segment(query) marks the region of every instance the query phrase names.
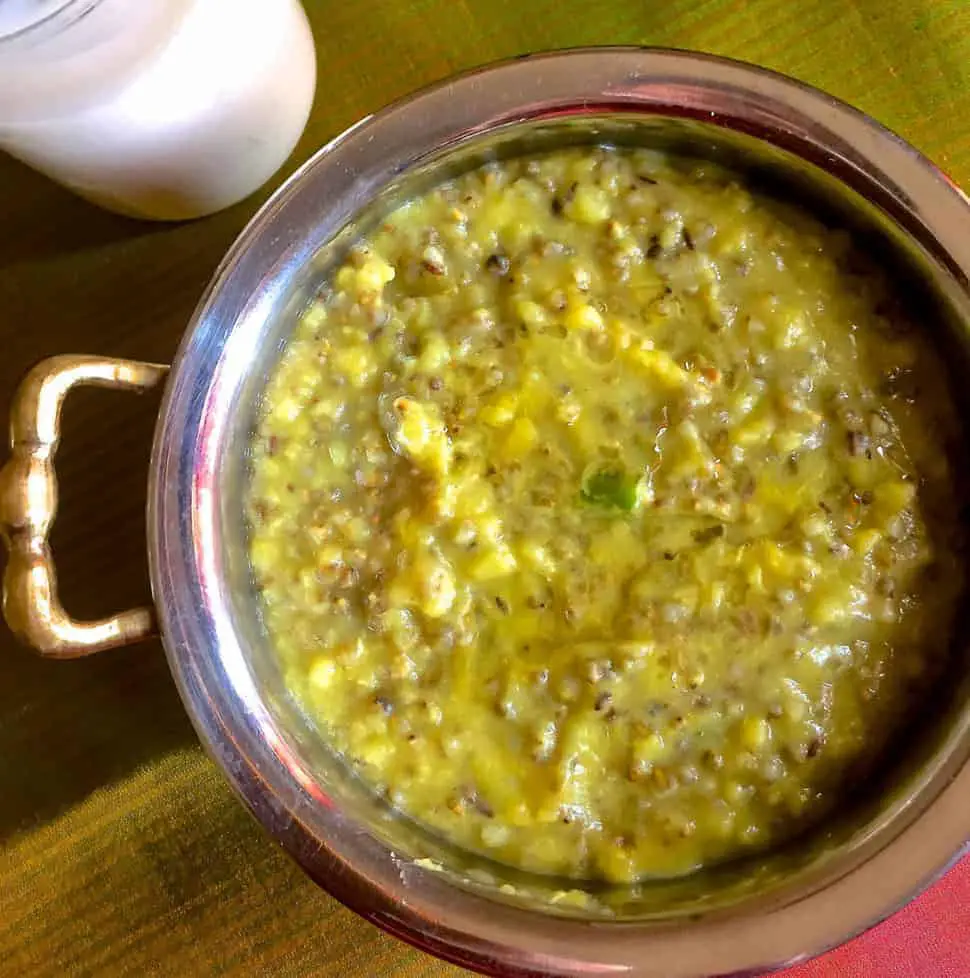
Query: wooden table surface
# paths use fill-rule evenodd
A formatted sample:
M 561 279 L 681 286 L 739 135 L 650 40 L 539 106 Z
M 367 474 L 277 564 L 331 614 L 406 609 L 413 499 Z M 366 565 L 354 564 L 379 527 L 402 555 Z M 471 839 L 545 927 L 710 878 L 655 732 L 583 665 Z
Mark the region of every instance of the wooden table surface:
M 48 663 L 31 656 L 0 631 L 0 975 L 287 975 L 320 974 L 454 975 L 458 972 L 386 938 L 312 887 L 247 817 L 199 749 L 157 641 L 76 662 Z M 693 47 L 757 61 L 815 83 L 871 112 L 912 140 L 965 184 L 970 184 L 970 7 L 964 0 L 818 0 L 800 5 L 781 0 L 726 0 L 611 3 L 576 0 L 358 0 L 350 5 L 307 0 L 321 58 L 318 97 L 310 124 L 287 170 L 355 119 L 420 85 L 477 63 L 534 49 L 593 43 L 646 43 Z M 0 404 L 29 365 L 50 354 L 79 351 L 168 362 L 210 274 L 266 192 L 208 220 L 172 226 L 139 223 L 101 212 L 5 157 L 0 161 Z M 66 402 L 63 448 L 57 460 L 63 501 L 53 537 L 65 605 L 78 617 L 95 616 L 148 600 L 143 513 L 149 445 L 158 400 L 104 392 L 78 392 Z M 946 935 L 939 953 L 920 957 L 938 914 L 890 939 L 886 970 L 865 971 L 869 950 L 814 966 L 803 975 L 907 975 L 920 978 L 967 978 L 970 962 Z M 968 934 L 970 918 L 946 896 L 952 934 Z M 970 892 L 965 871 L 951 894 Z

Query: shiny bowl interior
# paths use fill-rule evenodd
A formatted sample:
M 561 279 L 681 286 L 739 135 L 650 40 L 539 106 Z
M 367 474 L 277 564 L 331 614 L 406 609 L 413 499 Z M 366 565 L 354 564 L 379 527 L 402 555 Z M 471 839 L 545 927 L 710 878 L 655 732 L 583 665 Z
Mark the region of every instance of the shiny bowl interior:
M 344 810 L 372 826 L 402 857 L 430 859 L 463 880 L 469 877 L 487 890 L 511 883 L 517 893 L 492 893 L 501 900 L 536 905 L 552 913 L 607 915 L 633 919 L 670 918 L 730 904 L 756 890 L 763 892 L 851 841 L 857 832 L 897 796 L 907 796 L 924 759 L 909 725 L 900 732 L 896 747 L 910 746 L 887 770 L 888 782 L 867 786 L 837 817 L 767 857 L 760 855 L 678 880 L 612 888 L 584 885 L 592 898 L 585 902 L 574 891 L 564 901 L 563 891 L 575 890 L 575 883 L 520 873 L 432 838 L 418 825 L 394 814 L 330 752 L 285 689 L 261 625 L 246 552 L 242 492 L 247 480 L 247 450 L 263 385 L 303 307 L 360 235 L 368 233 L 397 204 L 460 172 L 501 157 L 537 153 L 564 146 L 601 143 L 646 146 L 694 157 L 720 160 L 745 175 L 752 184 L 765 186 L 782 199 L 797 199 L 814 211 L 825 210 L 836 227 L 851 225 L 910 278 L 909 290 L 922 292 L 922 305 L 936 298 L 913 264 L 917 257 L 894 242 L 875 211 L 846 186 L 783 151 L 772 151 L 756 138 L 726 130 L 708 122 L 667 117 L 640 118 L 614 113 L 519 123 L 471 138 L 457 147 L 438 152 L 397 177 L 314 254 L 267 333 L 239 393 L 243 406 L 234 419 L 223 476 L 226 564 L 236 628 L 245 640 L 258 684 L 307 769 L 317 777 L 324 792 Z M 931 325 L 942 324 L 946 306 L 940 304 L 933 315 L 926 317 Z
M 812 90 L 758 69 L 687 53 L 622 49 L 570 52 L 509 63 L 445 83 L 366 120 L 324 149 L 269 202 L 224 261 L 180 351 L 157 433 L 150 492 L 150 551 L 156 599 L 174 674 L 201 736 L 251 809 L 324 887 L 387 929 L 441 956 L 491 973 L 572 974 L 613 971 L 670 977 L 747 973 L 799 959 L 845 938 L 887 914 L 942 869 L 970 836 L 970 658 L 962 641 L 953 648 L 947 677 L 931 707 L 900 730 L 886 765 L 827 821 L 784 847 L 679 879 L 614 888 L 525 874 L 446 844 L 389 808 L 332 755 L 285 688 L 263 631 L 248 563 L 241 497 L 248 475 L 248 446 L 262 389 L 300 312 L 352 241 L 398 203 L 447 177 L 491 159 L 586 143 L 643 145 L 724 163 L 775 195 L 797 201 L 850 229 L 890 266 L 949 356 L 957 396 L 970 349 L 970 246 L 959 241 L 970 204 L 923 158 L 870 120 Z

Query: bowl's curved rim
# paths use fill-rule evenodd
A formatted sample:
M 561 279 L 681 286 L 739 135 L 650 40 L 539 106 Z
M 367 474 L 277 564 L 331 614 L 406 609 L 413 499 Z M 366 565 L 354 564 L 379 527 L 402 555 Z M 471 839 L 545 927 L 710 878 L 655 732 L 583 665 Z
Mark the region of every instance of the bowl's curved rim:
M 924 775 L 924 790 L 895 810 L 894 836 L 862 839 L 852 865 L 833 866 L 818 886 L 747 915 L 695 919 L 686 927 L 567 921 L 496 903 L 455 887 L 431 870 L 400 859 L 366 831 L 327 805 L 280 739 L 254 685 L 229 617 L 220 552 L 218 489 L 219 447 L 234 393 L 260 330 L 286 280 L 315 248 L 308 234 L 331 236 L 368 195 L 422 152 L 478 131 L 566 106 L 693 117 L 754 133 L 785 149 L 812 150 L 816 163 L 889 208 L 965 294 L 970 280 L 970 241 L 960 227 L 970 215 L 969 200 L 919 152 L 863 113 L 813 88 L 774 72 L 718 57 L 668 49 L 593 48 L 532 55 L 477 69 L 421 90 L 349 129 L 302 166 L 259 211 L 228 252 L 201 301 L 177 355 L 156 432 L 149 483 L 148 544 L 153 590 L 170 667 L 201 739 L 248 807 L 318 883 L 351 908 L 401 939 L 455 963 L 491 974 L 540 975 L 630 974 L 650 978 L 751 975 L 807 958 L 862 931 L 898 908 L 960 856 L 969 835 L 970 766 L 963 764 L 970 738 L 970 719 L 965 715 Z M 312 204 L 326 191 L 336 203 L 322 224 Z

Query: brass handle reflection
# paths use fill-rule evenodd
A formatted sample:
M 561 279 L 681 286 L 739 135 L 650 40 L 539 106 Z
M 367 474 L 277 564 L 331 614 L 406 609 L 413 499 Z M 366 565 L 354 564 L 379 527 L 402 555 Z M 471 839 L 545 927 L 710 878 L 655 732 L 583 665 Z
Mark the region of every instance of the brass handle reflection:
M 43 655 L 55 658 L 73 658 L 143 639 L 154 632 L 154 614 L 147 608 L 130 610 L 99 621 L 79 622 L 69 617 L 58 601 L 55 570 L 48 540 L 57 509 L 57 485 L 53 462 L 59 440 L 61 404 L 74 386 L 87 385 L 144 392 L 163 381 L 168 368 L 155 364 L 82 355 L 61 355 L 43 361 L 30 371 L 17 389 L 11 409 L 10 437 L 11 457 L 0 471 L 0 530 L 10 552 L 3 583 L 3 615 L 12 631 Z

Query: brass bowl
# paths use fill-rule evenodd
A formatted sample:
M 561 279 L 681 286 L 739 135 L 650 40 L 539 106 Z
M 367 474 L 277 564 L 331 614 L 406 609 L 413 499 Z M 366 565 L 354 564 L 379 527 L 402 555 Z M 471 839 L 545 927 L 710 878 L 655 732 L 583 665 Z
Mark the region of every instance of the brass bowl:
M 965 647 L 953 648 L 950 672 L 933 710 L 899 742 L 893 764 L 814 833 L 776 851 L 680 879 L 620 888 L 566 882 L 517 872 L 451 846 L 394 812 L 331 754 L 289 696 L 264 638 L 247 558 L 241 501 L 250 435 L 261 388 L 302 303 L 352 239 L 401 199 L 483 159 L 590 141 L 647 144 L 725 162 L 821 209 L 866 237 L 920 294 L 956 371 L 962 369 L 970 343 L 970 202 L 924 157 L 871 119 L 811 88 L 751 66 L 687 52 L 640 49 L 590 49 L 527 57 L 447 80 L 364 120 L 322 149 L 264 206 L 225 257 L 194 316 L 167 381 L 148 479 L 148 552 L 156 606 L 93 623 L 75 623 L 58 607 L 47 539 L 57 496 L 52 464 L 61 399 L 74 384 L 92 383 L 140 389 L 162 382 L 163 366 L 64 356 L 40 364 L 21 386 L 13 415 L 13 457 L 0 476 L 0 517 L 11 552 L 5 583 L 5 614 L 11 626 L 44 654 L 65 658 L 140 639 L 158 622 L 175 679 L 201 739 L 246 804 L 318 883 L 378 926 L 442 958 L 494 975 L 627 975 L 651 978 L 751 975 L 806 958 L 855 935 L 906 902 L 963 852 L 970 830 L 970 670 Z

